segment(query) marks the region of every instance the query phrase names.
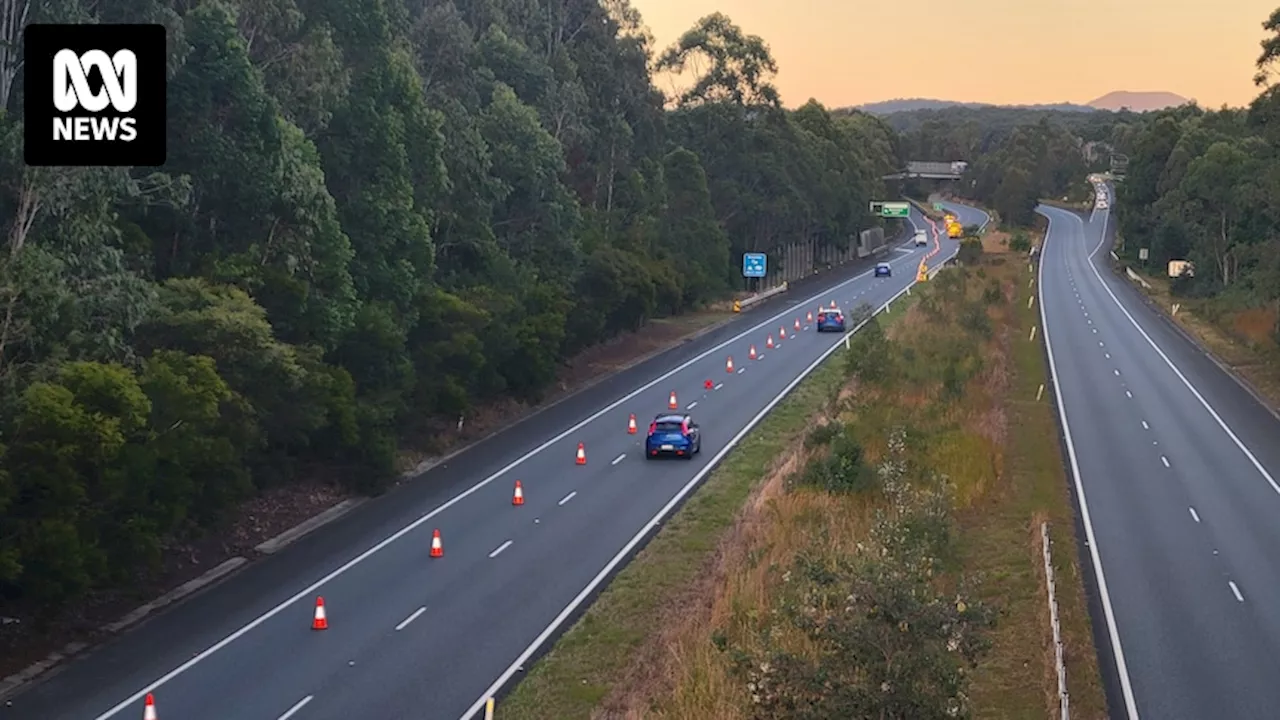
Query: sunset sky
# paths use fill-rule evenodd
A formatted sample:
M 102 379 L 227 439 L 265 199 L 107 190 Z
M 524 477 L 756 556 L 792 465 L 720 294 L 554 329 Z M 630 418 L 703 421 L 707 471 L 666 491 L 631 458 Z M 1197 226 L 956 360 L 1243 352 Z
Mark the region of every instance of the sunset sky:
M 776 81 L 786 105 L 793 107 L 813 96 L 831 108 L 897 98 L 920 97 L 1001 104 L 1071 102 L 1084 103 L 1113 90 L 1173 92 L 1198 101 L 1204 107 L 1247 104 L 1257 93 L 1252 81 L 1264 21 L 1280 0 L 1009 0 L 666 0 L 631 0 L 656 38 L 658 51 L 666 47 L 701 16 L 722 11 L 746 32 L 766 39 L 781 69 Z

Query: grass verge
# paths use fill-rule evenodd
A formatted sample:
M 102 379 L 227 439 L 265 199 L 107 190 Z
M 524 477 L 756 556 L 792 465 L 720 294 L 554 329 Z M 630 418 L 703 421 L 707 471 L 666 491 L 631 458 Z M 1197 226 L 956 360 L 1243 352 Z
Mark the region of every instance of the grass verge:
M 1154 307 L 1168 317 L 1231 371 L 1251 385 L 1272 409 L 1280 409 L 1280 347 L 1272 334 L 1280 307 L 1225 308 L 1211 300 L 1174 297 L 1171 293 L 1169 279 L 1134 271 L 1147 285 L 1133 284 L 1148 297 Z M 1122 269 L 1121 276 L 1129 279 Z M 1172 311 L 1176 303 L 1178 312 Z

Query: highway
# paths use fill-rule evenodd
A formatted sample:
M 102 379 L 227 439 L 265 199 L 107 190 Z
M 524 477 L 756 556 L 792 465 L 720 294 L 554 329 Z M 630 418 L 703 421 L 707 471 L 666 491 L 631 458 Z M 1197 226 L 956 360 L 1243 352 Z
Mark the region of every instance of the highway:
M 1050 222 L 1039 271 L 1041 318 L 1067 452 L 1104 616 L 1093 620 L 1110 646 L 1118 695 L 1110 698 L 1115 716 L 1134 719 L 1275 718 L 1280 710 L 1280 475 L 1280 421 L 1169 321 L 1148 305 L 1135 287 L 1109 270 L 1110 211 L 1096 209 L 1087 219 L 1074 212 L 1043 206 L 1037 209 Z
M 149 621 L 13 698 L 0 715 L 12 720 L 139 718 L 146 693 L 154 693 L 159 718 L 189 720 L 240 720 L 390 718 L 471 718 L 551 641 L 728 450 L 842 339 L 804 325 L 806 313 L 837 300 L 847 311 L 864 302 L 876 308 L 907 290 L 921 258 L 932 251 L 931 267 L 955 255 L 956 244 L 933 233 L 933 243 L 917 249 L 904 237 L 880 259 L 894 264 L 892 278 L 874 278 L 867 262 L 799 282 L 785 295 L 706 335 L 604 380 L 453 457 L 427 473 Z M 703 452 L 692 460 L 648 461 L 642 455 L 644 432 L 654 415 L 665 411 L 672 391 L 703 428 Z M 316 596 L 324 597 L 329 629 L 319 632 L 310 629 Z M 444 557 L 429 558 L 432 531 L 440 530 Z M 522 481 L 525 505 L 512 507 L 514 481 Z M 635 413 L 640 432 L 626 433 L 628 414 Z M 588 463 L 575 465 L 577 444 L 583 443 Z M 913 208 L 912 224 L 928 224 Z M 747 360 L 753 344 L 761 358 Z M 778 347 L 765 349 L 770 335 Z

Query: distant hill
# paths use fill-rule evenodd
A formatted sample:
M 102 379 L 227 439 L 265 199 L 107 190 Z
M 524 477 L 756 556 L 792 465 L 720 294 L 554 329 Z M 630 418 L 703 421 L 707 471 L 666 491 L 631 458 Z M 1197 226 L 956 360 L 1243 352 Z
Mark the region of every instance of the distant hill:
M 1089 107 L 1104 110 L 1117 111 L 1123 108 L 1127 108 L 1135 112 L 1144 112 L 1179 106 L 1192 102 L 1186 98 L 1170 92 L 1145 92 L 1115 91 L 1088 102 Z
M 897 99 L 860 105 L 856 109 L 876 115 L 885 115 L 922 110 L 936 110 L 948 108 L 968 108 L 972 109 L 1002 107 L 1031 110 L 1079 112 L 1092 112 L 1097 108 L 1069 103 L 1017 105 L 997 105 L 989 103 L 965 102 L 918 98 L 910 99 Z

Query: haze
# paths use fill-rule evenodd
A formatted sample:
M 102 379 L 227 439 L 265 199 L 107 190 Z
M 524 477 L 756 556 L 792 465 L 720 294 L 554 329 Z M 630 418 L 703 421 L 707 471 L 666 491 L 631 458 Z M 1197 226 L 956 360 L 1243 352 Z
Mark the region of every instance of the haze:
M 654 35 L 658 50 L 667 46 L 702 16 L 721 10 L 746 32 L 765 38 L 781 68 L 776 82 L 787 106 L 796 106 L 813 97 L 834 108 L 897 98 L 920 97 L 999 104 L 1084 103 L 1113 90 L 1168 91 L 1197 100 L 1202 107 L 1246 105 L 1258 93 L 1252 81 L 1264 21 L 1280 0 L 1231 0 L 1215 3 L 1171 3 L 1152 0 L 994 0 L 890 2 L 847 2 L 840 0 L 632 0 Z

